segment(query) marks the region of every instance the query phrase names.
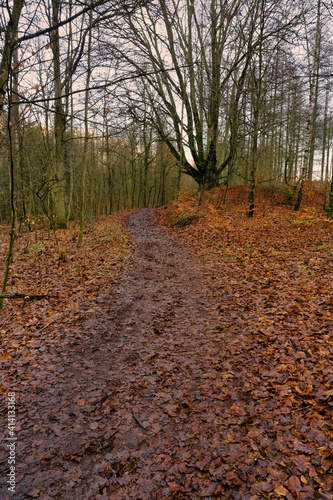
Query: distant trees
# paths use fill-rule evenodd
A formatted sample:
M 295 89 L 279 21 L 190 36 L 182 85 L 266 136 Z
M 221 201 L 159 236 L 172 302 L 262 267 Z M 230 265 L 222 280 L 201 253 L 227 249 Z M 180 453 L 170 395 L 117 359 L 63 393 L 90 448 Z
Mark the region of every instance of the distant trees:
M 126 16 L 116 28 L 119 44 L 113 43 L 114 54 L 118 54 L 119 68 L 131 67 L 135 74 L 141 75 L 150 107 L 149 120 L 181 166 L 184 172 L 194 178 L 202 190 L 219 184 L 226 168 L 232 166 L 239 149 L 241 120 L 250 112 L 244 100 L 245 86 L 252 62 L 265 41 L 283 38 L 296 29 L 300 19 L 300 13 L 294 4 L 283 3 L 283 11 L 278 3 L 256 0 L 245 2 L 238 0 L 212 0 L 208 3 L 200 1 L 193 3 L 188 0 L 181 2 L 159 0 L 156 6 L 142 7 L 132 16 Z M 130 82 L 127 89 L 130 100 L 134 91 L 133 86 Z M 110 46 L 110 39 L 105 39 L 105 52 Z M 135 107 L 139 110 L 140 104 L 136 103 Z M 220 147 L 222 140 L 225 147 Z
M 253 215 L 255 189 L 258 182 L 284 182 L 293 195 L 298 192 L 296 207 L 300 202 L 306 180 L 318 178 L 328 182 L 331 177 L 331 153 L 333 133 L 329 73 L 331 58 L 327 43 L 331 34 L 329 5 L 319 0 L 314 4 L 307 0 L 273 2 L 269 0 L 221 0 L 199 1 L 182 0 L 132 1 L 97 0 L 90 2 L 37 1 L 35 5 L 17 0 L 12 0 L 2 12 L 1 20 L 3 36 L 0 81 L 0 102 L 2 126 L 0 172 L 0 220 L 10 219 L 9 146 L 9 125 L 16 147 L 13 154 L 16 220 L 37 220 L 45 211 L 37 192 L 45 201 L 49 215 L 58 227 L 66 227 L 68 219 L 81 217 L 81 229 L 86 217 L 123 208 L 163 204 L 175 195 L 187 176 L 189 185 L 205 189 L 224 183 L 248 183 L 250 196 L 249 216 Z M 8 81 L 12 74 L 12 91 L 8 93 Z M 16 62 L 12 68 L 10 62 L 16 51 Z M 9 123 L 8 116 L 17 117 Z
M 19 121 L 20 147 L 13 155 L 22 159 L 20 168 L 16 170 L 17 211 L 18 219 L 37 217 L 43 211 L 37 194 L 42 192 L 47 201 L 49 211 L 55 219 L 58 227 L 66 227 L 69 216 L 78 217 L 78 208 L 83 188 L 84 169 L 80 169 L 80 162 L 87 165 L 89 177 L 89 159 L 88 140 L 95 144 L 95 162 L 105 163 L 102 148 L 105 125 L 100 118 L 104 113 L 95 87 L 105 95 L 112 92 L 109 81 L 102 85 L 94 79 L 89 90 L 90 78 L 85 77 L 86 71 L 90 75 L 99 71 L 95 63 L 88 68 L 88 53 L 96 50 L 96 35 L 101 21 L 108 22 L 122 15 L 123 6 L 130 13 L 140 1 L 122 3 L 99 0 L 78 5 L 60 0 L 53 0 L 49 3 L 37 2 L 33 11 L 30 5 L 15 0 L 2 14 L 2 22 L 6 36 L 3 41 L 3 49 L 1 81 L 1 104 L 4 108 L 3 120 L 14 110 L 18 111 Z M 20 52 L 20 58 L 17 62 L 17 88 L 6 98 L 7 83 L 12 69 L 8 58 L 15 48 Z M 0 216 L 5 219 L 9 216 L 7 162 L 3 161 L 1 168 L 3 183 L 4 181 Z M 114 116 L 107 115 L 107 138 L 112 128 L 112 134 L 121 138 L 117 143 L 122 143 L 129 122 L 117 126 L 116 107 Z M 117 206 L 110 204 L 109 209 L 114 210 L 128 204 L 123 193 L 117 200 Z M 85 145 L 82 150 L 76 148 L 81 136 Z M 3 159 L 7 158 L 5 140 L 2 144 Z M 6 134 L 7 124 L 3 121 L 2 134 Z M 119 186 L 113 183 L 112 190 L 119 193 Z M 83 206 L 84 216 L 93 214 Z M 116 198 L 115 192 L 104 196 Z M 126 173 L 124 185 L 130 182 Z M 81 90 L 86 99 L 82 103 Z M 20 30 L 14 35 L 15 25 Z M 98 106 L 91 105 L 94 100 Z M 46 26 L 41 30 L 40 25 Z

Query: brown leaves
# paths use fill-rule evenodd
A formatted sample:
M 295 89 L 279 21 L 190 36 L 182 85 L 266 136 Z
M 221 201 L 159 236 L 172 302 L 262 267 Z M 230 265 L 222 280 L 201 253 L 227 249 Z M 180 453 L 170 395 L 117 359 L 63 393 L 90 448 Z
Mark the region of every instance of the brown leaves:
M 278 487 L 274 489 L 275 493 L 276 493 L 280 496 L 283 497 L 287 496 L 288 492 L 288 490 L 283 486 L 282 485 L 278 486 Z
M 221 346 L 220 352 L 224 361 L 220 365 L 221 372 L 206 370 L 201 376 L 208 379 L 212 391 L 218 380 L 224 380 L 224 388 L 229 394 L 230 407 L 222 425 L 240 425 L 246 435 L 241 440 L 244 452 L 247 446 L 268 459 L 261 469 L 270 479 L 269 483 L 257 479 L 259 497 L 261 491 L 272 492 L 282 498 L 308 498 L 322 487 L 319 479 L 328 466 L 326 445 L 332 438 L 329 421 L 332 415 L 333 345 L 331 303 L 333 276 L 333 264 L 332 225 L 325 222 L 325 216 L 318 218 L 320 208 L 318 200 L 308 199 L 309 205 L 304 207 L 304 213 L 296 215 L 302 220 L 312 220 L 311 224 L 302 224 L 302 231 L 298 231 L 298 223 L 295 215 L 281 205 L 276 206 L 259 191 L 257 216 L 252 220 L 246 219 L 246 193 L 241 187 L 231 187 L 228 204 L 219 211 L 214 206 L 220 195 L 218 190 L 205 193 L 199 207 L 191 197 L 185 197 L 160 212 L 160 216 L 168 225 L 185 214 L 200 211 L 200 217 L 184 227 L 172 229 L 201 254 L 211 273 L 211 284 L 215 297 L 220 303 L 220 326 L 215 330 Z M 277 475 L 276 464 L 271 469 L 267 464 L 278 461 L 290 474 Z M 232 432 L 224 432 L 224 442 L 231 446 L 236 438 Z M 233 335 L 233 341 L 224 342 L 229 333 Z M 252 408 L 243 404 L 242 400 L 252 402 Z
M 53 267 L 53 250 L 45 239 L 43 252 L 22 251 L 19 256 L 28 259 L 15 262 L 15 285 L 38 286 L 59 293 L 59 299 L 37 306 L 28 303 L 14 311 L 9 304 L 5 310 L 11 313 L 0 328 L 7 334 L 12 323 L 16 325 L 5 349 L 19 359 L 9 362 L 10 377 L 22 386 L 21 422 L 31 425 L 20 433 L 20 441 L 25 448 L 20 455 L 27 463 L 27 472 L 35 467 L 43 475 L 38 485 L 33 474 L 26 474 L 23 490 L 61 496 L 69 482 L 92 498 L 224 498 L 306 499 L 329 496 L 333 480 L 330 469 L 333 436 L 331 428 L 333 371 L 332 366 L 333 343 L 329 311 L 319 306 L 332 288 L 331 267 L 327 267 L 324 275 L 309 275 L 302 253 L 314 252 L 325 237 L 319 223 L 309 225 L 299 232 L 290 224 L 289 215 L 281 208 L 258 222 L 246 220 L 237 196 L 228 212 L 220 212 L 203 200 L 200 217 L 178 230 L 207 260 L 204 268 L 169 235 L 138 213 L 131 226 L 139 242 L 134 257 L 111 301 L 108 281 L 125 261 L 127 252 L 110 227 L 87 228 L 87 245 L 77 254 L 63 232 L 59 232 L 60 241 L 67 254 L 67 261 Z M 36 449 L 32 451 L 26 444 L 33 429 Z M 51 464 L 59 475 L 59 481 L 51 484 Z M 179 204 L 179 211 L 188 211 L 193 199 Z M 36 465 L 36 457 L 44 460 Z M 46 262 L 55 276 L 50 275 Z
M 51 363 L 55 360 L 58 346 L 81 342 L 81 336 L 77 334 L 70 336 L 71 331 L 89 314 L 89 304 L 93 304 L 92 313 L 96 312 L 95 301 L 100 289 L 110 290 L 130 253 L 129 240 L 121 227 L 125 212 L 121 216 L 101 217 L 86 228 L 86 243 L 80 251 L 76 246 L 77 226 L 72 222 L 68 231 L 58 231 L 58 237 L 62 248 L 67 255 L 66 262 L 59 264 L 53 242 L 49 239 L 47 231 L 39 226 L 35 234 L 39 239 L 38 243 L 33 243 L 29 232 L 21 232 L 15 244 L 15 258 L 11 270 L 8 292 L 13 293 L 18 292 L 29 295 L 37 293 L 50 295 L 50 300 L 32 301 L 6 301 L 0 326 L 0 336 L 2 347 L 0 351 L 0 362 L 5 363 L 8 369 L 11 364 L 22 367 L 26 363 L 40 362 L 42 357 Z M 5 228 L 1 228 L 3 235 L 1 239 L 0 269 L 3 269 L 6 254 L 7 236 Z M 65 326 L 67 330 L 65 336 L 61 335 Z
M 296 494 L 302 490 L 302 485 L 300 479 L 296 476 L 292 476 L 286 481 L 286 485 L 292 493 Z

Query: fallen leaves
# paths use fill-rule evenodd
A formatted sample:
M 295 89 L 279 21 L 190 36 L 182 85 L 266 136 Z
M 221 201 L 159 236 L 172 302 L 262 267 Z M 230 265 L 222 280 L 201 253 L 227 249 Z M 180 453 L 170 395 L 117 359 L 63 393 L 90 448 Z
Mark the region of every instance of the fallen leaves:
M 322 482 L 318 480 L 329 465 L 321 460 L 321 448 L 326 445 L 333 455 L 331 419 L 333 415 L 332 388 L 333 337 L 330 304 L 333 288 L 333 264 L 332 224 L 328 224 L 324 215 L 320 218 L 312 198 L 299 217 L 312 223 L 302 224 L 302 232 L 297 231 L 298 224 L 292 224 L 296 216 L 281 205 L 277 206 L 260 192 L 256 220 L 246 220 L 246 193 L 236 186 L 230 190 L 230 201 L 220 210 L 214 209 L 214 192 L 207 193 L 201 200 L 200 216 L 185 227 L 173 226 L 173 231 L 201 255 L 211 273 L 210 282 L 216 299 L 220 301 L 220 325 L 215 330 L 221 346 L 220 352 L 224 360 L 218 378 L 224 380 L 232 404 L 225 425 L 237 425 L 239 416 L 242 428 L 247 429 L 246 439 L 241 439 L 244 450 L 249 446 L 275 464 L 277 456 L 294 475 L 284 476 L 282 482 L 274 484 L 272 471 L 268 472 L 272 483 L 258 482 L 257 493 L 267 491 L 286 498 L 312 498 L 315 491 L 328 489 L 329 477 Z M 159 213 L 160 218 L 166 226 L 184 214 L 198 209 L 193 199 L 184 197 Z M 243 410 L 242 400 L 252 402 L 251 414 Z M 223 332 L 233 335 L 234 341 L 225 343 Z M 234 438 L 232 433 L 228 433 L 225 440 L 231 443 Z M 310 457 L 305 465 L 301 456 Z
M 281 485 L 274 489 L 275 493 L 276 493 L 280 496 L 284 497 L 288 495 L 288 490 Z
M 310 224 L 292 225 L 293 216 L 283 207 L 271 207 L 249 222 L 237 191 L 228 206 L 218 212 L 204 195 L 199 211 L 191 199 L 178 201 L 177 212 L 197 215 L 187 224 L 176 225 L 174 231 L 200 253 L 205 262 L 204 268 L 172 235 L 153 225 L 150 212 L 138 211 L 129 221 L 137 242 L 131 263 L 123 230 L 109 233 L 103 219 L 97 233 L 92 228 L 79 265 L 73 251 L 56 271 L 45 263 L 52 262 L 47 244 L 37 259 L 20 261 L 27 274 L 26 292 L 37 283 L 48 290 L 57 289 L 58 300 L 42 303 L 42 310 L 28 302 L 14 310 L 8 303 L 0 330 L 7 341 L 4 362 L 9 381 L 17 384 L 21 405 L 20 457 L 23 463 L 19 472 L 22 496 L 68 496 L 68 484 L 79 498 L 113 499 L 162 498 L 248 498 L 306 500 L 313 498 L 329 498 L 333 485 L 331 462 L 333 452 L 332 407 L 333 356 L 332 312 L 326 298 L 332 296 L 331 237 L 332 225 L 324 225 L 308 211 L 300 217 L 317 221 Z M 109 279 L 126 261 L 129 266 L 110 302 Z M 17 288 L 24 281 L 18 264 L 14 270 Z M 119 252 L 116 266 L 112 265 L 114 249 Z
M 19 234 L 15 246 L 14 262 L 11 267 L 9 293 L 23 292 L 27 295 L 41 292 L 47 294 L 51 298 L 38 301 L 14 300 L 6 300 L 4 309 L 1 313 L 0 334 L 1 343 L 0 361 L 8 371 L 11 364 L 21 365 L 25 362 L 34 363 L 44 353 L 49 356 L 49 362 L 52 363 L 52 356 L 60 353 L 62 347 L 69 343 L 75 344 L 82 338 L 78 332 L 72 333 L 89 314 L 95 314 L 97 310 L 96 301 L 103 300 L 100 290 L 104 290 L 104 294 L 110 293 L 112 287 L 130 254 L 130 240 L 122 228 L 123 221 L 127 213 L 110 217 L 102 217 L 87 225 L 84 246 L 78 250 L 76 246 L 77 223 L 71 223 L 68 231 L 57 231 L 60 244 L 67 256 L 66 261 L 59 264 L 53 241 L 49 239 L 47 229 L 36 229 L 36 234 L 44 243 L 37 245 L 38 251 L 34 251 L 35 245 L 29 245 L 31 233 Z M 2 238 L 0 268 L 3 269 L 6 252 L 6 238 Z M 67 335 L 59 337 L 65 326 Z

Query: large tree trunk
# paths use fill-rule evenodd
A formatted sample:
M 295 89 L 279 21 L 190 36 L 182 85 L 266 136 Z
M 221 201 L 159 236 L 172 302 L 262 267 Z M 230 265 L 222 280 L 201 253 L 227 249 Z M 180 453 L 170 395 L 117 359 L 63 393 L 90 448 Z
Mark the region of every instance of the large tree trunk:
M 5 295 L 11 265 L 13 258 L 13 253 L 16 225 L 16 211 L 15 188 L 15 155 L 17 151 L 17 132 L 16 128 L 18 125 L 18 104 L 17 95 L 15 95 L 15 104 L 13 103 L 14 87 L 17 92 L 17 74 L 18 68 L 17 63 L 11 75 L 10 74 L 12 60 L 17 60 L 17 54 L 13 59 L 13 50 L 16 51 L 18 50 L 13 48 L 12 44 L 9 49 L 8 58 L 8 68 L 7 83 L 9 77 L 10 81 L 9 98 L 8 109 L 7 126 L 9 142 L 9 170 L 10 192 L 10 210 L 11 214 L 10 237 L 8 249 L 4 276 L 3 280 L 1 293 Z M 12 33 L 13 38 L 17 37 L 17 25 L 15 29 Z M 0 299 L 0 311 L 3 307 L 3 296 Z M 16 108 L 13 116 L 13 108 Z M 11 123 L 15 119 L 17 123 Z
M 10 67 L 10 63 L 12 51 L 17 40 L 18 32 L 18 25 L 23 5 L 24 5 L 24 0 L 14 0 L 13 9 L 11 13 L 10 19 L 6 29 L 5 40 L 0 67 L 0 114 L 2 113 L 5 96 L 6 95 L 7 85 Z
M 59 29 L 56 28 L 51 32 L 50 37 L 53 55 L 54 84 L 55 106 L 54 128 L 55 138 L 55 174 L 57 183 L 55 203 L 56 211 L 56 227 L 67 229 L 66 202 L 66 192 L 65 169 L 65 152 L 64 139 L 66 120 L 63 108 L 62 95 L 60 56 Z M 52 22 L 55 27 L 59 24 L 59 15 L 61 0 L 52 0 Z

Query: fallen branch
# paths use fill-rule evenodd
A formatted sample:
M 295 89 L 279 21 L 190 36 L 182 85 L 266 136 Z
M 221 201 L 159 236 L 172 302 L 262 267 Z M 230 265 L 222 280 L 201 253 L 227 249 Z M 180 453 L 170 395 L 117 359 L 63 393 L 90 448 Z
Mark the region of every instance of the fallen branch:
M 134 410 L 132 410 L 132 415 L 135 420 L 141 428 L 142 428 L 146 431 L 148 432 L 149 431 L 148 428 L 145 427 L 140 421 L 137 417 L 134 412 Z
M 17 293 L 11 294 L 3 293 L 5 294 L 0 294 L 0 298 L 7 299 L 24 299 L 39 300 L 51 297 L 48 295 L 31 294 L 27 294 Z

